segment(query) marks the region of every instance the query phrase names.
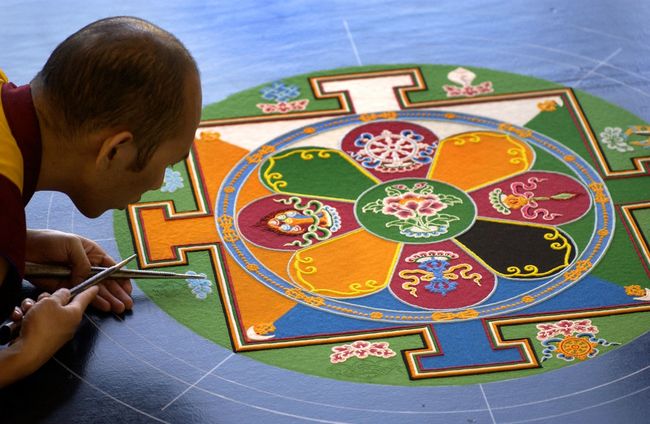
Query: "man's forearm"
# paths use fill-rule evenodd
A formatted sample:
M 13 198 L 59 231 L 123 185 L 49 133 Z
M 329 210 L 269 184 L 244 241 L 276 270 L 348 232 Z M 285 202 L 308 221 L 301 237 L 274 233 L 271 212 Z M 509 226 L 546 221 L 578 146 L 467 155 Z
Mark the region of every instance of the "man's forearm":
M 5 347 L 0 347 L 0 388 L 8 385 L 34 372 L 39 366 L 37 358 L 33 358 L 27 349 L 24 348 L 23 339 L 17 339 L 12 345 Z M 8 269 L 8 265 L 5 259 L 0 256 L 0 287 L 4 280 Z
M 34 372 L 38 367 L 38 363 L 30 358 L 30 354 L 23 347 L 20 339 L 13 344 L 0 350 L 0 388 L 7 386 L 21 379 Z

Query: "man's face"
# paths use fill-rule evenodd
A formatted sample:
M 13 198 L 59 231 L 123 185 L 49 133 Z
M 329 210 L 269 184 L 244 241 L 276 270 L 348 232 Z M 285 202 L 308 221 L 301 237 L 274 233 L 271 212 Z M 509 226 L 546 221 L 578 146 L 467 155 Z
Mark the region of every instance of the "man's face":
M 95 217 L 110 209 L 123 209 L 129 204 L 137 202 L 146 191 L 158 189 L 162 185 L 166 168 L 185 159 L 188 155 L 194 140 L 196 129 L 200 120 L 201 110 L 201 91 L 198 76 L 192 74 L 189 78 L 185 88 L 185 112 L 179 126 L 178 134 L 172 138 L 161 142 L 144 168 L 138 171 L 130 169 L 132 162 L 126 163 L 121 163 L 119 167 L 115 167 L 92 188 L 93 195 L 85 198 L 77 206 L 83 214 L 89 217 Z

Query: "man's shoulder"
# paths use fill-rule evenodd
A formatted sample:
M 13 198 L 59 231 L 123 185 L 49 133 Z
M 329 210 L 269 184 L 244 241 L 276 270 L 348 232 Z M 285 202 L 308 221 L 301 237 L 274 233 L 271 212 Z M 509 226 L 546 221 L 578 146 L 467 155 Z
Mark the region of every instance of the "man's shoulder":
M 0 175 L 0 203 L 3 205 L 0 208 L 0 233 L 3 235 L 0 238 L 0 258 L 3 258 L 5 273 L 0 272 L 0 281 L 19 281 L 22 276 L 24 266 L 26 225 L 25 212 L 21 193 L 16 185 L 3 175 Z

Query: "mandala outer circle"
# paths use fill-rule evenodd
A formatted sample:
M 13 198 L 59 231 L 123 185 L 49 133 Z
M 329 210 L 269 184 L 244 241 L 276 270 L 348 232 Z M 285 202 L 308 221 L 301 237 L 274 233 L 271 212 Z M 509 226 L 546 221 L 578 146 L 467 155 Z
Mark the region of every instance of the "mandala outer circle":
M 587 162 L 574 152 L 560 143 L 532 130 L 489 118 L 457 112 L 433 111 L 395 111 L 376 113 L 377 117 L 385 116 L 393 120 L 450 122 L 469 125 L 482 129 L 491 129 L 515 137 L 547 152 L 559 160 L 570 156 L 572 160 L 566 164 L 583 184 L 593 191 L 595 213 L 593 234 L 582 253 L 563 271 L 545 283 L 526 293 L 525 302 L 519 294 L 511 298 L 476 306 L 471 309 L 446 310 L 442 315 L 410 310 L 393 310 L 381 309 L 382 316 L 378 319 L 377 308 L 312 295 L 307 292 L 295 294 L 296 286 L 270 270 L 256 257 L 239 237 L 232 237 L 232 227 L 225 228 L 219 224 L 225 219 L 231 220 L 236 216 L 235 201 L 246 180 L 255 174 L 258 164 L 280 150 L 320 133 L 347 126 L 364 124 L 367 120 L 367 115 L 352 115 L 328 120 L 297 129 L 274 139 L 251 152 L 234 167 L 224 180 L 215 203 L 215 219 L 217 230 L 226 248 L 233 258 L 256 279 L 271 289 L 285 296 L 289 293 L 291 299 L 328 312 L 347 316 L 357 319 L 405 323 L 451 322 L 502 315 L 538 304 L 572 286 L 585 276 L 602 257 L 611 241 L 614 227 L 615 210 L 606 186 L 599 174 Z M 225 192 L 224 187 L 235 187 L 235 192 Z M 258 271 L 250 271 L 250 264 L 258 265 Z

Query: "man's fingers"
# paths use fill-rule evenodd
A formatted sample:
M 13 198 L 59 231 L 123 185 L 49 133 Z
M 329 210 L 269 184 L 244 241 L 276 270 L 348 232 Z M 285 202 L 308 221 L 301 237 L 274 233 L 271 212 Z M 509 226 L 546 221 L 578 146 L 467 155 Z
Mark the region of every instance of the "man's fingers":
M 99 291 L 99 289 L 96 285 L 83 291 L 75 296 L 70 303 L 70 305 L 74 305 L 80 307 L 82 311 L 86 309 L 91 302 L 95 299 Z
M 98 266 L 108 267 L 112 266 L 116 264 L 116 261 L 112 258 L 104 253 L 102 253 L 98 258 L 98 259 L 93 261 L 93 264 L 100 265 Z
M 91 264 L 85 250 L 83 243 L 79 237 L 74 237 L 69 239 L 70 241 L 67 246 L 67 252 L 72 271 L 71 280 L 74 285 L 78 284 L 86 278 L 90 272 Z
M 132 283 L 130 279 L 118 279 L 120 280 L 115 280 L 129 296 L 131 295 L 132 291 Z
M 63 288 L 59 289 L 49 296 L 50 297 L 56 300 L 62 305 L 67 305 L 70 300 L 70 291 L 66 288 Z M 41 300 L 41 296 L 45 297 L 49 297 L 47 296 L 42 296 L 47 294 L 48 293 L 44 293 L 39 296 L 39 300 Z
M 131 290 L 131 286 L 130 281 L 126 287 L 114 280 L 110 280 L 104 283 L 104 285 L 109 292 L 118 300 L 124 305 L 125 309 L 132 309 L 133 305 L 133 301 L 130 295 Z
M 84 247 L 85 252 L 91 263 L 93 265 L 108 267 L 115 265 L 116 262 L 95 242 L 86 238 L 79 236 L 80 241 Z
M 19 307 L 15 307 L 11 314 L 11 319 L 14 321 L 18 321 L 22 319 L 24 315 L 24 314 L 21 308 Z
M 34 305 L 34 301 L 30 298 L 26 298 L 21 302 L 20 309 L 21 309 L 23 313 L 25 313 Z
M 125 308 L 125 304 L 112 293 L 104 285 L 100 285 L 99 296 L 109 302 L 111 311 L 116 313 L 120 313 L 124 312 Z
M 111 310 L 111 304 L 105 299 L 104 299 L 99 295 L 93 300 L 92 304 L 95 308 L 101 311 L 106 312 L 110 312 Z

